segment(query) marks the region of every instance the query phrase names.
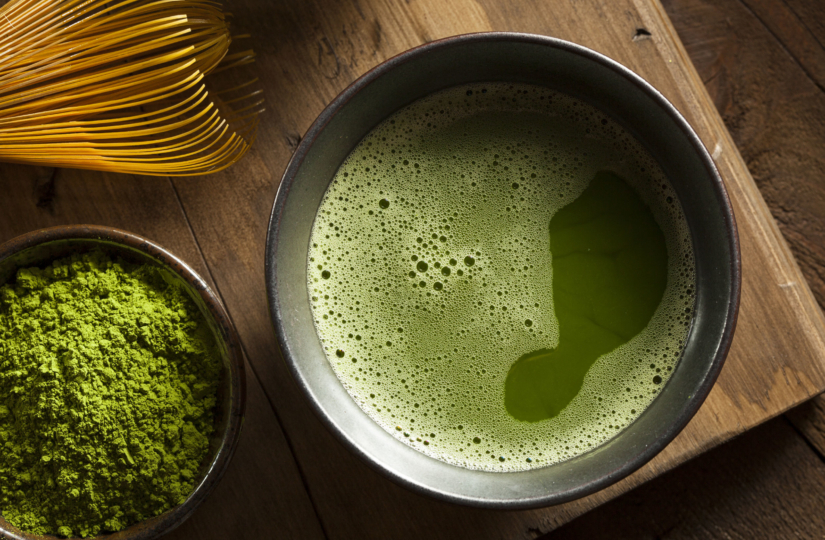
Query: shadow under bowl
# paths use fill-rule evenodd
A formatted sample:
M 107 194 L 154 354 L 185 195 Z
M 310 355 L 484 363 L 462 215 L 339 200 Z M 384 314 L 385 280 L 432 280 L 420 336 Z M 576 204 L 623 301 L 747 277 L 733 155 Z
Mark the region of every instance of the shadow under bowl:
M 87 225 L 72 225 L 39 230 L 20 236 L 0 245 L 0 286 L 13 279 L 18 269 L 30 267 L 45 267 L 55 260 L 78 253 L 100 250 L 112 257 L 118 257 L 135 264 L 156 266 L 167 271 L 167 276 L 181 285 L 191 298 L 210 327 L 221 355 L 223 369 L 218 389 L 215 411 L 215 428 L 209 442 L 209 449 L 196 477 L 193 490 L 183 503 L 170 509 L 162 514 L 134 524 L 123 530 L 94 537 L 109 540 L 149 540 L 170 532 L 186 520 L 214 488 L 227 468 L 235 449 L 242 425 L 246 396 L 246 382 L 243 358 L 237 335 L 220 300 L 199 275 L 182 261 L 160 246 L 135 234 L 107 227 Z M 49 535 L 36 535 L 19 530 L 4 519 L 0 513 L 0 537 L 12 540 L 44 540 L 59 538 Z
M 703 402 L 720 372 L 732 339 L 738 309 L 741 277 L 738 239 L 733 213 L 722 181 L 709 154 L 685 119 L 657 90 L 627 68 L 587 48 L 553 38 L 515 33 L 484 33 L 451 37 L 412 49 L 381 64 L 348 87 L 320 115 L 299 144 L 280 184 L 269 225 L 266 256 L 266 283 L 271 315 L 285 360 L 316 413 L 341 441 L 373 468 L 414 491 L 447 501 L 486 508 L 523 509 L 558 504 L 588 495 L 629 475 L 662 450 L 684 427 Z M 695 254 L 696 298 L 694 313 L 684 349 L 671 377 L 648 408 L 624 430 L 600 447 L 563 462 L 530 471 L 499 473 L 462 468 L 433 459 L 395 439 L 364 413 L 341 384 L 326 357 L 314 325 L 308 290 L 307 263 L 310 235 L 317 210 L 336 171 L 359 142 L 382 121 L 411 102 L 460 83 L 511 82 L 543 86 L 584 100 L 615 120 L 645 146 L 669 179 L 684 210 Z

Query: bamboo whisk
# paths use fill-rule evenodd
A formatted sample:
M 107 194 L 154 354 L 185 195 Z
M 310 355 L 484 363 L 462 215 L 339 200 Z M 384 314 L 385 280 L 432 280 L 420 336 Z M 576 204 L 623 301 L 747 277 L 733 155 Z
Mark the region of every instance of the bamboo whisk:
M 220 5 L 209 0 L 130 0 L 110 2 L 102 0 L 12 0 L 0 9 L 0 161 L 155 175 L 196 175 L 220 171 L 242 158 L 254 140 L 262 103 L 259 91 L 249 91 L 255 79 L 218 93 L 206 91 L 204 75 L 253 61 L 252 51 L 226 55 L 231 39 Z

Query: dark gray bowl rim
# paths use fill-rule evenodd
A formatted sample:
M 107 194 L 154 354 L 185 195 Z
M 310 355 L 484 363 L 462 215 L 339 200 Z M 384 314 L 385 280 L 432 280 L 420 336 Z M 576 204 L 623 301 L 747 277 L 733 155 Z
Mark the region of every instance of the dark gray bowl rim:
M 146 255 L 177 274 L 199 295 L 213 318 L 226 346 L 229 366 L 230 405 L 227 413 L 227 428 L 203 477 L 183 503 L 172 508 L 160 515 L 132 525 L 118 532 L 102 534 L 93 538 L 117 540 L 149 540 L 170 532 L 187 520 L 214 489 L 224 473 L 234 454 L 242 427 L 246 401 L 246 381 L 244 361 L 238 335 L 220 299 L 202 278 L 188 265 L 165 248 L 137 234 L 109 227 L 96 225 L 65 225 L 37 230 L 15 237 L 0 245 L 0 262 L 22 251 L 43 244 L 64 240 L 99 241 L 128 248 Z M 16 540 L 45 540 L 62 538 L 49 535 L 36 535 L 22 531 L 12 531 L 0 526 L 0 537 Z
M 280 225 L 279 219 L 305 157 L 324 128 L 352 98 L 372 82 L 401 65 L 434 51 L 470 43 L 489 42 L 512 42 L 536 44 L 563 50 L 593 61 L 623 77 L 637 87 L 665 112 L 690 142 L 702 162 L 712 182 L 713 191 L 724 218 L 729 251 L 732 255 L 730 276 L 732 287 L 726 306 L 726 322 L 719 345 L 705 376 L 681 411 L 656 440 L 620 466 L 597 479 L 564 492 L 526 499 L 497 500 L 469 498 L 429 487 L 371 460 L 327 414 L 323 407 L 310 396 L 305 395 L 315 413 L 329 430 L 351 451 L 379 473 L 414 492 L 457 504 L 504 510 L 532 509 L 565 503 L 592 494 L 630 475 L 653 458 L 678 435 L 699 409 L 716 381 L 729 351 L 737 322 L 741 288 L 741 258 L 736 221 L 727 191 L 712 158 L 696 133 L 675 106 L 648 82 L 631 70 L 606 56 L 581 45 L 548 36 L 514 32 L 483 32 L 458 35 L 436 40 L 405 51 L 372 68 L 342 91 L 319 115 L 307 131 L 287 165 L 277 192 L 269 222 L 265 256 L 266 287 L 270 313 L 282 354 L 295 380 L 302 388 L 308 385 L 298 367 L 299 362 L 284 345 L 288 340 L 285 332 L 276 281 L 275 255 Z

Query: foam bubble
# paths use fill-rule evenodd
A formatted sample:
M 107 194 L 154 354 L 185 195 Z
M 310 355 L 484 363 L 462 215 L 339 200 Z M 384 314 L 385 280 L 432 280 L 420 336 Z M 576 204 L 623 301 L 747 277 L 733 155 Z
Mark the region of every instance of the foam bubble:
M 514 471 L 546 466 L 589 451 L 617 435 L 650 404 L 673 372 L 686 336 L 695 297 L 692 248 L 684 217 L 673 190 L 654 160 L 631 135 L 596 109 L 568 96 L 539 87 L 498 83 L 469 85 L 438 93 L 410 105 L 374 129 L 347 158 L 328 189 L 314 222 L 307 270 L 315 324 L 330 363 L 354 400 L 390 434 L 424 453 L 453 464 L 490 471 Z M 504 382 L 511 365 L 525 353 L 558 345 L 558 325 L 553 311 L 552 262 L 548 225 L 555 212 L 578 198 L 598 170 L 610 169 L 628 181 L 651 208 L 667 239 L 669 266 L 665 296 L 647 328 L 621 347 L 601 357 L 588 372 L 582 390 L 557 417 L 534 423 L 516 421 L 504 408 Z

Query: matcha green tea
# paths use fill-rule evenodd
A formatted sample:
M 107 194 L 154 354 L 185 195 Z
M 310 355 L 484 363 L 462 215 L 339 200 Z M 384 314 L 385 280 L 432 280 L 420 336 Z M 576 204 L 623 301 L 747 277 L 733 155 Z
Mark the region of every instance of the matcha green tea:
M 137 266 L 94 252 L 58 260 L 46 268 L 21 268 L 12 282 L 0 287 L 0 514 L 13 525 L 29 533 L 82 538 L 120 530 L 136 522 L 158 515 L 185 500 L 193 489 L 202 460 L 207 456 L 222 365 L 212 334 L 194 302 L 157 267 Z
M 309 246 L 308 285 L 316 327 L 332 367 L 355 401 L 388 432 L 409 445 L 437 459 L 473 469 L 511 471 L 542 467 L 583 453 L 614 437 L 651 403 L 671 374 L 685 341 L 694 301 L 693 254 L 684 217 L 673 191 L 657 164 L 635 139 L 602 113 L 578 100 L 540 87 L 499 83 L 456 87 L 413 103 L 374 129 L 341 165 L 318 210 Z

